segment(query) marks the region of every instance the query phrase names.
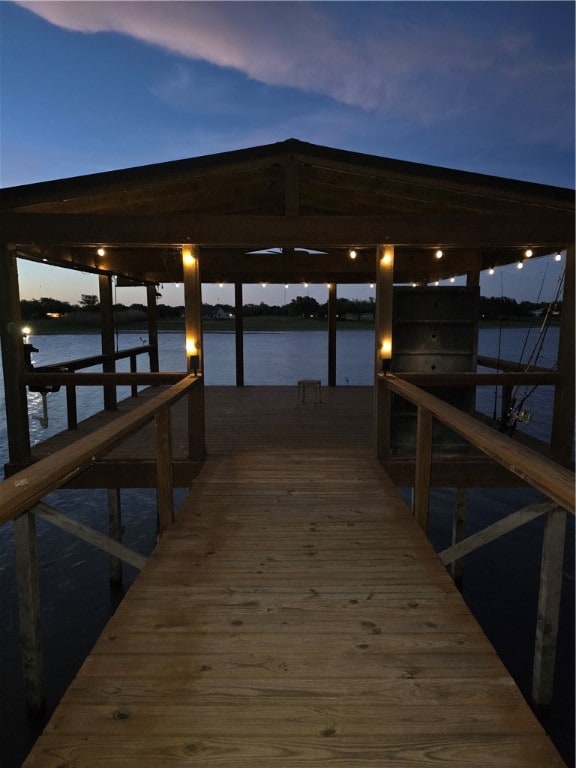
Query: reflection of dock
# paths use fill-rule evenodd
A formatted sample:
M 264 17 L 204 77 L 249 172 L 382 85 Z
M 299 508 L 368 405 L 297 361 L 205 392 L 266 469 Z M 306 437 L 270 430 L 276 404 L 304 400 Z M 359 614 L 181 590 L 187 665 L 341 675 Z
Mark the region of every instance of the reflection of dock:
M 354 449 L 314 444 L 319 433 L 309 432 L 310 446 L 291 446 L 305 436 L 297 427 L 294 436 L 282 428 L 274 449 L 266 445 L 232 449 L 226 437 L 204 464 L 191 493 L 93 650 L 25 765 L 112 763 L 124 765 L 204 765 L 214 759 L 221 765 L 328 765 L 335 761 L 356 766 L 414 764 L 526 766 L 562 764 L 424 536 L 371 452 L 349 433 Z M 312 410 L 305 415 L 315 421 L 320 416 Z M 329 425 L 329 404 L 323 417 Z

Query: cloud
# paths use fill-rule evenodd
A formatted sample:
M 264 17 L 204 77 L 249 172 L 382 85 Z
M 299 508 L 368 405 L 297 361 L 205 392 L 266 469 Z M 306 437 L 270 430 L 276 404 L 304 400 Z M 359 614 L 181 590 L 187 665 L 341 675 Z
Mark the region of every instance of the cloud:
M 288 87 L 324 96 L 351 107 L 388 114 L 391 118 L 414 119 L 426 124 L 478 109 L 478 95 L 505 103 L 510 94 L 528 91 L 528 82 L 542 87 L 551 80 L 559 87 L 570 88 L 572 68 L 554 57 L 530 56 L 531 36 L 503 18 L 500 27 L 477 29 L 476 16 L 465 7 L 476 3 L 447 3 L 199 2 L 135 2 L 130 0 L 111 2 L 71 2 L 51 1 L 17 3 L 61 28 L 84 33 L 112 32 L 123 34 L 187 58 L 237 70 L 250 79 L 269 85 Z M 171 87 L 180 93 L 188 85 L 184 68 Z

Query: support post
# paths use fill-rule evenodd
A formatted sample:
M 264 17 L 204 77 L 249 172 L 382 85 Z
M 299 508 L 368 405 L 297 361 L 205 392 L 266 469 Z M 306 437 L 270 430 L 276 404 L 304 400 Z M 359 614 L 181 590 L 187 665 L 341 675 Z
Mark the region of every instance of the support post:
M 329 283 L 328 286 L 328 386 L 335 387 L 336 383 L 337 353 L 337 335 L 336 328 L 337 306 L 337 283 Z
M 554 404 L 551 437 L 551 447 L 552 457 L 557 461 L 566 463 L 571 461 L 575 422 L 574 406 L 575 398 L 575 377 L 574 360 L 575 338 L 575 248 L 573 243 L 566 251 L 566 267 L 564 283 L 557 369 L 560 376 L 560 381 L 555 390 Z
M 25 462 L 30 458 L 30 443 L 26 387 L 21 383 L 25 368 L 17 266 L 16 257 L 11 254 L 7 245 L 0 245 L 0 333 L 5 399 L 5 412 L 10 462 L 16 463 Z
M 120 489 L 116 488 L 109 488 L 107 491 L 108 513 L 109 537 L 115 541 L 121 543 L 123 530 L 122 526 L 121 509 L 121 500 Z M 122 583 L 122 562 L 118 557 L 110 556 L 110 583 L 114 586 L 120 586 Z
M 465 537 L 466 522 L 467 502 L 467 493 L 465 488 L 455 488 L 455 495 L 452 534 L 452 546 L 462 541 Z M 450 567 L 453 580 L 458 588 L 461 589 L 463 581 L 463 567 L 464 563 L 463 559 L 458 559 L 453 562 Z
M 73 430 L 77 429 L 77 406 L 76 387 L 73 385 L 67 385 L 66 388 L 67 416 L 67 423 L 68 429 Z
M 130 373 L 136 374 L 137 370 L 137 358 L 136 354 L 132 354 L 129 359 Z M 138 388 L 136 384 L 131 384 L 131 396 L 136 397 L 138 393 Z
M 200 267 L 198 249 L 195 245 L 182 246 L 182 257 L 184 280 L 186 352 L 187 358 L 187 370 L 203 375 L 202 309 Z M 203 462 L 205 450 L 205 423 L 203 378 L 191 389 L 188 395 L 188 436 L 189 458 Z
M 45 711 L 46 702 L 43 644 L 42 643 L 38 564 L 36 546 L 36 528 L 34 514 L 27 512 L 14 519 L 14 531 L 16 550 L 16 569 L 19 611 L 20 636 L 26 703 L 29 713 L 40 714 Z
M 547 513 L 543 542 L 535 645 L 532 686 L 532 701 L 538 710 L 545 711 L 552 699 L 562 581 L 566 523 L 566 512 L 557 506 Z
M 375 350 L 375 377 L 382 371 L 390 370 L 393 345 L 393 291 L 394 269 L 394 245 L 379 245 L 376 250 Z M 392 398 L 387 387 L 381 386 L 375 386 L 375 394 L 376 434 L 377 452 L 381 453 L 380 460 L 389 458 L 381 452 L 390 443 L 390 411 Z M 387 436 L 381 435 L 384 430 L 389 431 Z
M 116 366 L 113 356 L 115 351 L 114 346 L 114 326 L 113 305 L 112 276 L 107 274 L 99 274 L 99 285 L 101 320 L 101 344 L 102 354 L 111 356 L 103 362 L 103 371 L 108 373 L 115 372 Z M 104 408 L 107 410 L 115 410 L 117 406 L 116 389 L 114 386 L 104 386 Z
M 151 372 L 159 372 L 159 367 L 158 344 L 156 286 L 154 285 L 146 285 L 147 295 L 148 323 L 148 343 L 152 348 L 149 353 L 150 369 Z
M 433 418 L 431 413 L 419 405 L 417 413 L 416 455 L 415 466 L 415 480 L 413 498 L 413 513 L 422 530 L 427 534 L 428 530 L 429 503 L 432 451 L 432 438 Z
M 172 452 L 171 417 L 169 408 L 163 408 L 155 415 L 156 433 L 157 490 L 158 527 L 159 535 L 163 534 L 174 520 L 173 493 Z
M 390 390 L 386 385 L 384 380 L 381 379 L 377 381 L 377 389 L 381 391 L 377 392 L 376 403 L 378 410 L 376 414 L 376 422 L 378 426 L 376 438 L 377 444 L 377 457 L 380 462 L 388 461 L 391 457 L 391 436 L 390 431 L 392 394 Z
M 240 387 L 244 386 L 244 364 L 243 309 L 243 286 L 241 282 L 235 282 L 235 353 L 236 375 L 236 386 Z

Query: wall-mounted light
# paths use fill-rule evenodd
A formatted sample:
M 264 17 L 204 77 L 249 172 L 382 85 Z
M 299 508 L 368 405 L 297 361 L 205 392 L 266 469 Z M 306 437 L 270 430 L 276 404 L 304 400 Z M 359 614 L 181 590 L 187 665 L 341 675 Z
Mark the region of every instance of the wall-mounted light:
M 195 258 L 190 247 L 184 246 L 182 249 L 182 261 L 185 266 L 190 267 L 195 264 L 196 259 Z
M 562 260 L 562 255 L 560 251 L 558 251 L 554 257 L 555 261 L 559 261 L 558 262 Z
M 356 250 L 352 249 L 350 249 L 349 252 L 349 258 L 353 260 L 357 258 L 357 254 Z
M 443 256 L 443 252 L 441 249 L 437 249 L 439 250 L 436 250 L 435 255 L 436 259 L 441 259 Z
M 490 275 L 494 275 L 495 274 L 495 270 L 494 267 L 490 267 L 488 270 L 488 274 Z
M 387 337 L 381 341 L 379 352 L 381 363 L 381 368 L 382 372 L 386 373 L 390 371 L 392 352 L 392 342 L 391 338 Z
M 391 267 L 393 264 L 393 253 L 387 249 L 386 249 L 380 260 L 381 265 L 385 267 Z
M 196 342 L 193 338 L 187 338 L 185 346 L 186 346 L 186 354 L 188 361 L 188 365 L 189 369 L 194 375 L 198 375 L 199 363 L 199 353 Z
M 28 339 L 28 336 L 32 334 L 32 330 L 29 326 L 25 326 L 21 328 L 21 332 L 24 343 L 27 343 Z
M 104 248 L 103 247 L 99 247 L 97 251 L 97 255 L 101 257 L 105 256 L 106 252 Z

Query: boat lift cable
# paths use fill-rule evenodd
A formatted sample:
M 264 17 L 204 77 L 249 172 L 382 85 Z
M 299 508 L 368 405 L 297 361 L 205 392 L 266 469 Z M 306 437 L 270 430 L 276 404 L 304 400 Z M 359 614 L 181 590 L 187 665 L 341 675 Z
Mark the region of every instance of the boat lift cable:
M 558 280 L 553 300 L 549 303 L 541 325 L 539 334 L 532 351 L 523 371 L 527 372 L 532 368 L 536 366 L 540 357 L 553 312 L 558 302 L 564 284 L 565 274 L 564 269 Z M 535 390 L 537 385 L 535 385 L 528 389 L 521 399 L 519 399 L 522 386 L 518 385 L 514 391 L 513 395 L 510 402 L 509 415 L 507 422 L 503 427 L 509 426 L 509 434 L 512 434 L 518 422 L 523 421 L 528 422 L 531 415 L 524 411 L 524 405 Z

